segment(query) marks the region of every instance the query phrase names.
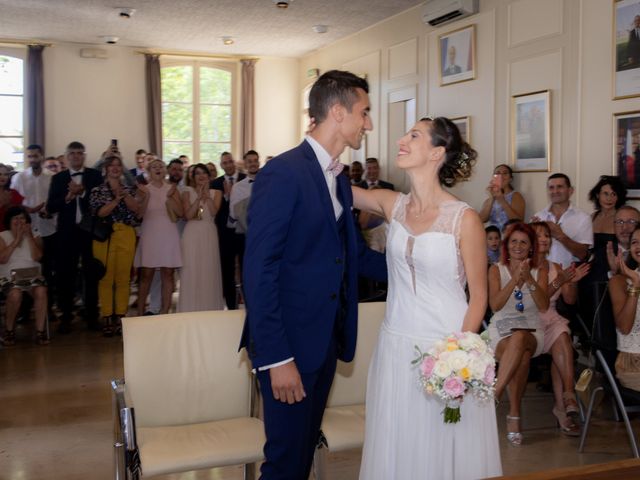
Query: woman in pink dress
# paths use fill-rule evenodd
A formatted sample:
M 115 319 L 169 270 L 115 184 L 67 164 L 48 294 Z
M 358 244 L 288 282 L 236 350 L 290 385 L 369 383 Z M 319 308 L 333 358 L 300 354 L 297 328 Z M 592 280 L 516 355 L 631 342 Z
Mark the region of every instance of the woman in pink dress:
M 155 270 L 160 267 L 161 279 L 161 314 L 168 313 L 171 305 L 171 297 L 174 286 L 174 269 L 182 266 L 179 231 L 173 220 L 183 215 L 181 199 L 175 185 L 165 181 L 166 168 L 162 160 L 156 159 L 147 166 L 150 176 L 148 185 L 138 185 L 139 188 L 147 193 L 142 208 L 143 221 L 140 230 L 140 237 L 135 264 L 141 268 L 138 307 L 138 315 L 143 315 L 146 301 Z
M 555 403 L 551 413 L 556 417 L 561 433 L 570 436 L 579 436 L 581 432 L 579 424 L 579 409 L 576 398 L 574 386 L 574 364 L 573 349 L 570 338 L 569 321 L 558 313 L 556 309 L 556 303 L 561 294 L 566 304 L 574 304 L 577 299 L 577 282 L 589 272 L 589 264 L 585 263 L 577 267 L 573 266 L 563 270 L 561 266 L 546 259 L 551 245 L 551 235 L 548 225 L 544 222 L 535 222 L 531 224 L 536 232 L 539 262 L 540 268 L 546 269 L 548 273 L 548 282 L 549 308 L 539 314 L 540 322 L 544 335 L 542 353 L 549 353 L 552 357 L 551 372 Z

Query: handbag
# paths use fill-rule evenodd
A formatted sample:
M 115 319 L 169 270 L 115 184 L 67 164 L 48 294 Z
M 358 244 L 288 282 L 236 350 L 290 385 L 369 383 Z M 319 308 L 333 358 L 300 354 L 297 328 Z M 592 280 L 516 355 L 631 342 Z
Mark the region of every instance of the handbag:
M 113 231 L 113 222 L 110 217 L 100 217 L 92 215 L 83 215 L 81 222 L 77 225 L 80 229 L 90 234 L 94 240 L 102 242 L 106 241 L 110 236 Z

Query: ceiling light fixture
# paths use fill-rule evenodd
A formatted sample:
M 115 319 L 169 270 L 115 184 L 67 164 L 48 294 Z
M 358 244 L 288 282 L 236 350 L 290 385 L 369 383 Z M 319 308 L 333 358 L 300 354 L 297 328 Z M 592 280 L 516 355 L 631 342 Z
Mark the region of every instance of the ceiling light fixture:
M 222 39 L 223 44 L 226 45 L 230 45 L 234 44 L 234 40 L 232 37 L 228 36 L 223 36 Z
M 116 7 L 115 9 L 117 10 L 120 17 L 121 18 L 125 19 L 129 19 L 135 14 L 136 10 L 132 8 L 126 7 Z
M 328 27 L 327 25 L 317 24 L 318 25 L 313 25 L 313 27 L 312 28 L 315 33 L 322 34 L 327 32 L 328 31 Z
M 287 9 L 289 6 L 294 0 L 272 0 L 276 7 L 280 9 Z

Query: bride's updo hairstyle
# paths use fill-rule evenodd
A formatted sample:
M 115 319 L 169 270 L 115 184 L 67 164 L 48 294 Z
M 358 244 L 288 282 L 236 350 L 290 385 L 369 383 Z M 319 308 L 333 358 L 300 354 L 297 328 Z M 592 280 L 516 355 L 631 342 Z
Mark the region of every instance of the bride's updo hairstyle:
M 477 153 L 469 144 L 462 139 L 459 129 L 452 121 L 444 117 L 431 118 L 426 117 L 419 120 L 430 124 L 431 143 L 435 147 L 441 146 L 445 148 L 445 158 L 438 173 L 440 183 L 447 187 L 452 187 L 460 182 L 469 180 L 473 172 L 473 167 L 476 161 Z

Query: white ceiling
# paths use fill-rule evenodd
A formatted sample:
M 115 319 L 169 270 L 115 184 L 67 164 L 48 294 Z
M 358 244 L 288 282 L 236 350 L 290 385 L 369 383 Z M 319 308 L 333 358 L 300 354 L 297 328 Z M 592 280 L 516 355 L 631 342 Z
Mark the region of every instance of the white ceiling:
M 292 0 L 287 10 L 277 9 L 272 0 L 0 0 L 0 39 L 34 39 L 53 42 L 104 43 L 100 36 L 111 35 L 120 37 L 118 45 L 163 49 L 197 51 L 219 54 L 299 57 L 417 5 L 424 0 Z M 119 17 L 117 7 L 136 8 L 136 13 L 128 20 Z M 328 25 L 328 33 L 316 34 L 311 27 L 317 24 Z M 222 36 L 232 36 L 236 42 L 230 46 L 223 46 Z

